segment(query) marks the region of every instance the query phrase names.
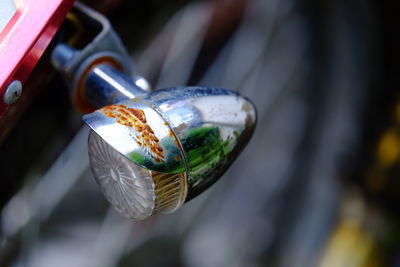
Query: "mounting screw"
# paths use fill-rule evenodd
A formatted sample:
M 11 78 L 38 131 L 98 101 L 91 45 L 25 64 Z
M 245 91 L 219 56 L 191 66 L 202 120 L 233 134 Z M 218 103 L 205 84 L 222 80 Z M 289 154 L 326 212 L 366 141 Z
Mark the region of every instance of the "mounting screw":
M 22 83 L 18 80 L 14 80 L 16 81 L 11 82 L 8 86 L 3 97 L 3 99 L 4 103 L 10 105 L 16 102 L 20 96 L 22 92 Z

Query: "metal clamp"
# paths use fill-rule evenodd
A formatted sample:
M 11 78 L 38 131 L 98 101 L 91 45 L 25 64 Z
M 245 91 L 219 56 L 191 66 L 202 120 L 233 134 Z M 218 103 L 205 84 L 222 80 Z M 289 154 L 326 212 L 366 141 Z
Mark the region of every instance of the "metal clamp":
M 112 66 L 127 75 L 131 75 L 133 68 L 133 64 L 124 46 L 107 19 L 107 18 L 93 10 L 79 3 L 76 3 L 73 10 L 74 14 L 78 19 L 84 29 L 89 33 L 97 32 L 93 39 L 86 43 L 82 49 L 78 49 L 65 44 L 58 44 L 53 51 L 52 56 L 52 63 L 54 67 L 65 75 L 71 85 L 72 98 L 75 105 L 78 110 L 84 113 L 92 112 L 96 107 L 86 99 L 83 85 L 88 73 L 96 66 L 104 63 Z

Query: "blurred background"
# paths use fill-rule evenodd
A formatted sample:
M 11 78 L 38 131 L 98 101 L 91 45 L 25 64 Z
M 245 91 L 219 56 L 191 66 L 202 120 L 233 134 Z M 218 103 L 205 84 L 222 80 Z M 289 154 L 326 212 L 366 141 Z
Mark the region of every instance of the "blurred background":
M 135 65 L 135 74 L 144 76 L 155 89 L 181 85 L 205 85 L 236 90 L 253 100 L 258 110 L 258 124 L 252 140 L 236 162 L 213 187 L 172 214 L 154 216 L 144 221 L 136 222 L 126 219 L 115 212 L 102 195 L 89 170 L 86 144 L 88 131 L 70 102 L 69 93 L 61 76 L 51 72 L 48 61 L 42 60 L 31 77 L 31 82 L 46 74 L 39 93 L 13 129 L 0 144 L 0 266 L 46 267 L 51 266 L 233 266 L 319 266 L 323 267 L 400 266 L 400 76 L 399 67 L 400 57 L 398 35 L 400 10 L 395 1 L 246 0 L 170 1 L 87 0 L 83 2 L 106 15 L 130 52 Z

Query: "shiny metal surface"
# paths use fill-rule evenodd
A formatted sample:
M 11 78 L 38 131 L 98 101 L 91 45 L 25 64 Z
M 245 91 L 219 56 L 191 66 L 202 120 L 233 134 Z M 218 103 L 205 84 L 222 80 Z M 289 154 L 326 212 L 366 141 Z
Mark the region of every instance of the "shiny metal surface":
M 216 181 L 228 168 L 250 139 L 256 123 L 256 113 L 254 105 L 246 98 L 235 92 L 223 89 L 204 87 L 181 87 L 159 90 L 144 96 L 129 100 L 122 101 L 116 104 L 102 108 L 83 117 L 84 121 L 103 139 L 123 155 L 137 164 L 154 171 L 166 173 L 187 173 L 188 192 L 187 201 L 199 194 Z
M 143 78 L 137 77 L 134 79 L 126 75 L 109 64 L 99 64 L 89 71 L 84 82 L 84 94 L 86 99 L 95 107 L 101 107 L 122 101 L 128 98 L 131 99 L 146 94 L 147 92 L 143 90 L 135 82 L 143 83 L 147 82 Z M 145 84 L 144 88 L 149 88 Z
M 189 191 L 188 200 L 194 197 L 203 191 L 216 181 L 227 169 L 237 157 L 249 140 L 253 132 L 256 122 L 256 110 L 251 101 L 237 93 L 226 89 L 203 87 L 182 87 L 160 90 L 156 91 L 144 97 L 144 100 L 156 107 L 166 120 L 181 143 L 189 165 L 188 175 Z
M 89 140 L 89 154 L 92 169 L 97 181 L 106 197 L 117 210 L 128 217 L 135 219 L 143 219 L 157 212 L 171 212 L 202 192 L 221 177 L 249 141 L 256 123 L 256 113 L 254 105 L 246 98 L 235 92 L 219 88 L 203 87 L 182 87 L 159 90 L 149 93 L 150 87 L 146 80 L 140 77 L 132 78 L 126 75 L 130 66 L 125 57 L 125 49 L 105 18 L 84 6 L 77 5 L 77 11 L 82 13 L 84 19 L 97 23 L 102 28 L 99 34 L 83 49 L 79 50 L 64 44 L 58 44 L 52 55 L 53 65 L 66 76 L 71 83 L 73 99 L 78 110 L 87 114 L 82 118 L 92 129 Z M 132 188 L 131 183 L 146 185 Z
M 123 101 L 116 104 L 104 107 L 90 114 L 84 115 L 83 119 L 94 131 L 119 152 L 137 164 L 154 171 L 169 173 L 178 173 L 186 171 L 184 156 L 181 148 L 169 125 L 159 113 L 146 103 L 136 98 L 135 99 Z

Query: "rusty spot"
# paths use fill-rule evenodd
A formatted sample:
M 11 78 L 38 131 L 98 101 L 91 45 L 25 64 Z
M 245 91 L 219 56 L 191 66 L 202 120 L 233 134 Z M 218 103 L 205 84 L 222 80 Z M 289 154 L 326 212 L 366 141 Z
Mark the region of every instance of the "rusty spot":
M 180 159 L 180 156 L 178 155 L 177 155 L 173 158 L 177 161 L 181 160 Z
M 110 105 L 101 109 L 101 110 L 105 116 L 115 119 L 116 122 L 120 124 L 128 127 L 134 131 L 134 134 L 130 134 L 142 148 L 157 162 L 161 162 L 165 158 L 164 156 L 163 149 L 159 143 L 159 139 L 154 135 L 154 132 L 149 125 L 146 124 L 147 120 L 146 119 L 145 114 L 142 110 L 130 108 L 124 105 Z
M 152 134 L 154 134 L 154 131 L 152 130 L 150 126 L 146 125 L 145 127 L 147 131 L 148 131 Z
M 128 108 L 131 113 L 138 118 L 141 122 L 145 123 L 147 122 L 144 112 L 141 110 L 136 109 Z

